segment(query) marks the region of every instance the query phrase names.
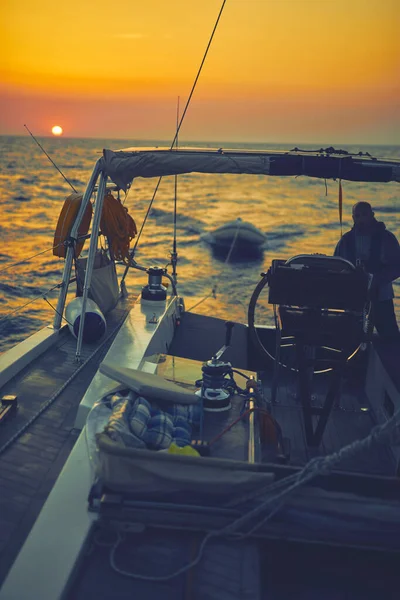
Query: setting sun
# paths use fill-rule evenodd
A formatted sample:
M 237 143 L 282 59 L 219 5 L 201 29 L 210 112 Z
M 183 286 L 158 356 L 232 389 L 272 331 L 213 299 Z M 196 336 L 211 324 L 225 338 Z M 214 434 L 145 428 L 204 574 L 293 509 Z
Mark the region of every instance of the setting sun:
M 52 134 L 56 136 L 58 136 L 62 135 L 63 131 L 62 127 L 58 125 L 56 125 L 52 127 Z

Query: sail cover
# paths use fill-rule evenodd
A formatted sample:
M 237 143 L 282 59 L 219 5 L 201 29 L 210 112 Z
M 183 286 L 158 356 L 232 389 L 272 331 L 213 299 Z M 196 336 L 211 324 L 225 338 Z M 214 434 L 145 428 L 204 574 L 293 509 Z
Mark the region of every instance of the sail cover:
M 158 149 L 115 151 L 104 149 L 100 166 L 116 185 L 126 191 L 133 179 L 137 177 L 149 178 L 190 173 L 206 173 L 215 174 L 220 173 L 287 176 L 303 175 L 316 178 L 377 182 L 400 181 L 400 162 L 349 155 L 339 155 L 293 152 L 263 152 L 224 150 L 206 150 L 194 149 L 164 150 Z

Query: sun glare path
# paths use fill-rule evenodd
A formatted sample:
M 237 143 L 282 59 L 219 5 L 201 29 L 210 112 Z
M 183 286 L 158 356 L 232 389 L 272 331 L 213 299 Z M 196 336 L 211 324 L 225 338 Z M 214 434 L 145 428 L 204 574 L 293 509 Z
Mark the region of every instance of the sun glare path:
M 56 136 L 58 136 L 62 135 L 63 131 L 62 127 L 58 125 L 56 125 L 52 127 L 52 134 Z

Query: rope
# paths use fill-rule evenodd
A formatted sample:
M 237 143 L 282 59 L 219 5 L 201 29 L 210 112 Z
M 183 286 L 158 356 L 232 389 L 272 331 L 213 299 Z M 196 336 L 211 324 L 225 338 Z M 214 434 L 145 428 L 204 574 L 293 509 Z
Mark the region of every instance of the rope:
M 317 476 L 330 473 L 337 463 L 367 448 L 374 442 L 381 442 L 390 435 L 395 428 L 399 426 L 400 408 L 385 424 L 376 426 L 366 438 L 356 441 L 337 452 L 325 457 L 317 457 L 313 459 L 299 472 L 275 483 L 265 486 L 259 490 L 245 496 L 238 501 L 230 505 L 236 505 L 242 502 L 256 497 L 265 492 L 278 492 L 265 500 L 258 506 L 221 529 L 212 531 L 206 534 L 198 549 L 197 556 L 190 562 L 169 575 L 157 577 L 149 575 L 136 574 L 119 568 L 116 564 L 115 559 L 116 552 L 123 538 L 119 536 L 110 553 L 110 565 L 118 573 L 133 578 L 150 581 L 166 581 L 174 578 L 184 573 L 195 566 L 201 561 L 206 544 L 214 537 L 229 536 L 233 535 L 233 540 L 242 539 L 252 534 L 274 516 L 284 504 L 285 500 L 298 488 Z M 274 505 L 265 517 L 260 520 L 247 532 L 236 532 L 240 527 L 256 517 L 272 504 Z M 400 440 L 400 427 L 397 432 L 397 436 Z
M 367 449 L 375 442 L 382 443 L 385 439 L 390 437 L 392 430 L 399 427 L 400 408 L 390 419 L 383 424 L 375 426 L 369 435 L 361 440 L 357 440 L 336 452 L 324 457 L 322 456 L 316 457 L 309 461 L 301 471 L 277 482 L 273 484 L 269 484 L 249 494 L 244 495 L 238 499 L 231 502 L 228 506 L 237 506 L 266 492 L 277 491 L 285 488 L 292 489 L 292 485 L 298 486 L 314 478 L 319 475 L 326 475 L 330 473 L 336 465 L 344 459 L 353 457 L 361 451 Z M 400 437 L 400 429 L 394 433 Z
M 211 446 L 215 443 L 234 427 L 235 425 L 253 412 L 258 412 L 263 415 L 272 427 L 276 430 L 276 422 L 270 413 L 267 410 L 257 407 L 247 409 L 232 422 L 219 433 L 209 442 L 209 446 Z
M 201 304 L 206 300 L 212 296 L 215 300 L 217 298 L 218 284 L 214 282 L 211 292 L 204 297 L 202 299 L 189 309 L 185 312 L 190 312 Z M 231 243 L 231 245 L 223 264 L 225 265 L 228 263 L 233 251 L 242 222 L 240 219 L 238 222 L 234 237 Z M 215 275 L 214 279 L 218 278 Z
M 104 199 L 104 203 L 101 217 L 100 228 L 103 235 L 107 238 L 111 257 L 114 260 L 119 260 L 127 264 L 130 262 L 129 249 L 130 243 L 137 233 L 136 224 L 128 212 L 127 208 L 123 206 L 120 200 L 115 198 L 109 191 Z
M 210 297 L 211 297 L 212 295 L 215 300 L 217 296 L 217 285 L 215 284 L 211 291 L 211 292 L 198 302 L 189 309 L 188 309 L 184 312 L 189 312 L 201 304 Z
M 227 264 L 229 261 L 235 245 L 238 235 L 239 232 L 242 225 L 242 221 L 238 219 L 237 224 L 237 226 L 234 237 L 231 244 L 230 249 L 226 258 L 224 264 Z

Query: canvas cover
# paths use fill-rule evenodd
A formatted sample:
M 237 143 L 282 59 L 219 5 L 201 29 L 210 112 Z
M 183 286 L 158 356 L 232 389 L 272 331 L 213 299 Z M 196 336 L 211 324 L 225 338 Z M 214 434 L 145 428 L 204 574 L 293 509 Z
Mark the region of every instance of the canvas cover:
M 102 362 L 99 368 L 100 372 L 137 393 L 139 395 L 162 404 L 167 403 L 173 403 L 183 405 L 197 404 L 198 398 L 194 392 L 165 379 L 159 375 L 125 367 L 121 367 L 107 360 Z
M 104 432 L 96 435 L 98 453 L 97 460 L 97 472 L 104 484 L 113 491 L 129 493 L 139 498 L 156 497 L 166 499 L 173 499 L 182 503 L 207 499 L 212 502 L 225 501 L 259 488 L 272 482 L 275 476 L 271 473 L 259 473 L 256 466 L 245 462 L 201 456 L 184 456 L 161 451 L 127 448 L 113 441 Z
M 104 250 L 98 250 L 96 254 L 90 287 L 89 296 L 99 307 L 103 314 L 106 314 L 116 306 L 119 298 L 119 288 L 115 265 L 114 261 L 111 261 Z M 77 295 L 80 296 L 83 294 L 83 287 L 85 279 L 87 259 L 77 259 Z
M 384 182 L 391 181 L 400 181 L 400 163 L 393 161 L 371 159 L 357 156 L 328 154 L 318 152 L 308 153 L 293 150 L 289 152 L 266 152 L 225 150 L 175 149 L 158 149 L 114 151 L 105 148 L 99 167 L 122 189 L 126 191 L 133 179 L 137 177 L 157 177 L 190 173 L 220 173 L 289 176 L 303 175 L 318 178 Z

